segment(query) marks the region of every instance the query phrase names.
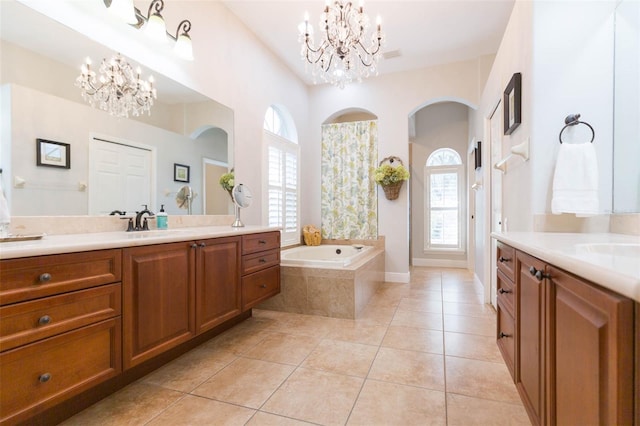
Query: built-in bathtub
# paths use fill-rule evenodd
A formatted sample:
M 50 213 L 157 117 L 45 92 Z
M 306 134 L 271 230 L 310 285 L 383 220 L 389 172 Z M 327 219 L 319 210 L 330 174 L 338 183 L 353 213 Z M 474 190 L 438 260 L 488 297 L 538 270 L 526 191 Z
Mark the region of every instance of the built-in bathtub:
M 258 306 L 262 309 L 266 309 L 339 318 L 355 319 L 365 306 L 384 280 L 384 239 L 380 237 L 377 241 L 366 244 L 355 241 L 340 241 L 341 244 L 323 244 L 319 246 L 304 246 L 283 250 L 281 254 L 281 292 Z

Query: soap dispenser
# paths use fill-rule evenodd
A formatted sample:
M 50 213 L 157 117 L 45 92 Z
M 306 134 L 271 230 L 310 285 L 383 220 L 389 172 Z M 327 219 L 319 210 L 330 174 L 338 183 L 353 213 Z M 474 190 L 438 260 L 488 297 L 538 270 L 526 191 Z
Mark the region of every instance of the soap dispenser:
M 156 217 L 157 229 L 167 229 L 168 227 L 168 216 L 164 209 L 164 205 L 162 203 L 160 211 L 156 214 Z

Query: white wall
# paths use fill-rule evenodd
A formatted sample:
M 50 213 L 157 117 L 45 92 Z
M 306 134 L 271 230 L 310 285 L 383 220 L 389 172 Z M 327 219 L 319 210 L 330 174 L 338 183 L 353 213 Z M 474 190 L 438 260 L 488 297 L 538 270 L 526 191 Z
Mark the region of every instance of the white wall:
M 410 115 L 424 106 L 442 101 L 456 101 L 475 108 L 478 101 L 478 74 L 481 68 L 479 59 L 432 67 L 414 71 L 384 75 L 368 79 L 359 84 L 352 84 L 342 90 L 332 86 L 315 86 L 311 89 L 309 126 L 311 137 L 302 145 L 301 156 L 305 172 L 302 184 L 305 197 L 301 206 L 302 223 L 320 223 L 320 126 L 327 118 L 340 111 L 356 108 L 369 111 L 378 117 L 379 129 L 378 155 L 380 159 L 390 155 L 399 156 L 407 165 L 409 152 L 408 120 Z M 379 234 L 386 237 L 386 277 L 388 281 L 407 282 L 409 277 L 409 199 L 406 185 L 397 200 L 389 201 L 379 192 L 378 214 Z

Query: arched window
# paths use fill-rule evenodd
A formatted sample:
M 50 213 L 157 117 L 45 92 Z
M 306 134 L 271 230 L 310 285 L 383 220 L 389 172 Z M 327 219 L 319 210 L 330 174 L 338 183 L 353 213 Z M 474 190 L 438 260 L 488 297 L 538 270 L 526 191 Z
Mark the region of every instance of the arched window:
M 464 169 L 460 156 L 455 150 L 448 148 L 442 148 L 433 152 L 428 158 L 425 164 L 425 226 L 424 250 L 464 251 L 463 214 L 464 201 L 463 196 Z
M 265 215 L 268 226 L 282 227 L 282 237 L 281 242 L 283 246 L 300 243 L 299 216 L 299 180 L 298 176 L 299 152 L 295 127 L 292 120 L 286 111 L 281 107 L 270 106 L 265 115 L 264 123 L 265 165 L 266 175 L 264 179 L 267 186 L 266 190 Z

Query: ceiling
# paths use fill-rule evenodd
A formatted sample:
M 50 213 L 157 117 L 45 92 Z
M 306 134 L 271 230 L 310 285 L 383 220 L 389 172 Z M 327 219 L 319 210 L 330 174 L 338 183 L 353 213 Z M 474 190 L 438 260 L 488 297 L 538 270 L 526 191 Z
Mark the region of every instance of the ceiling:
M 382 18 L 382 29 L 387 42 L 383 47 L 383 54 L 399 51 L 400 56 L 381 60 L 379 66 L 380 74 L 423 68 L 440 64 L 473 59 L 479 56 L 496 53 L 514 4 L 514 0 L 367 0 L 364 5 L 364 11 L 373 23 L 378 15 Z M 321 0 L 310 1 L 296 0 L 281 1 L 261 0 L 223 0 L 224 4 L 260 38 L 271 51 L 302 79 L 309 84 L 313 83 L 300 56 L 300 45 L 298 41 L 298 26 L 304 19 L 305 12 L 309 13 L 309 21 L 318 35 L 320 18 L 325 2 Z

